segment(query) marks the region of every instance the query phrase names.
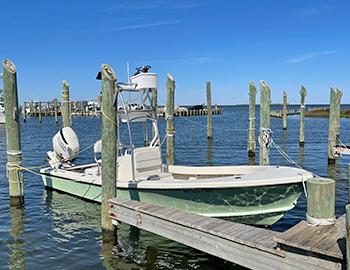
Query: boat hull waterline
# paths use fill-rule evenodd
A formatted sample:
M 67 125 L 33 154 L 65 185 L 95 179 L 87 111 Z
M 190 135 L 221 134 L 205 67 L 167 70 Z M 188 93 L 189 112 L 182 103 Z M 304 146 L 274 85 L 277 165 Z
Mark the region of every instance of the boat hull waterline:
M 228 218 L 231 220 L 243 223 L 259 225 L 272 225 L 283 217 L 284 213 L 292 209 L 296 204 L 298 199 L 302 192 L 302 183 L 295 183 L 293 184 L 286 184 L 252 187 L 236 188 L 238 187 L 224 188 L 181 189 L 149 189 L 123 188 L 117 187 L 117 198 L 136 200 L 141 202 L 155 204 L 164 207 L 182 210 L 205 216 Z M 100 203 L 101 201 L 101 185 L 92 183 L 81 182 L 65 178 L 61 178 L 46 174 L 42 174 L 42 179 L 45 187 L 67 193 L 81 198 Z

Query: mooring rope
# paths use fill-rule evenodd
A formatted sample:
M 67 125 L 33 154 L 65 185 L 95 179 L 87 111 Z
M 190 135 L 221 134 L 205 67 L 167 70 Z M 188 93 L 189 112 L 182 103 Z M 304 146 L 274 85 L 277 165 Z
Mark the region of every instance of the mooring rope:
M 336 218 L 335 216 L 331 218 L 323 219 L 325 218 L 316 218 L 311 216 L 306 213 L 306 220 L 309 226 L 324 226 L 331 225 L 335 224 L 336 220 Z

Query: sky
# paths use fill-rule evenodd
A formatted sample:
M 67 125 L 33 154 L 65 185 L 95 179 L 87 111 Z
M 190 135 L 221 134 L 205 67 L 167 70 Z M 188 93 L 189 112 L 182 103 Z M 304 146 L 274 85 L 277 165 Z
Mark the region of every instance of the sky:
M 96 98 L 100 91 L 101 82 L 94 79 L 102 63 L 110 64 L 116 72 L 118 81 L 127 81 L 126 62 L 130 63 L 131 74 L 137 66 L 150 65 L 159 78 L 159 104 L 164 104 L 166 97 L 165 83 L 167 73 L 172 74 L 176 81 L 175 105 L 200 104 L 206 101 L 205 87 L 206 81 L 212 82 L 212 104 L 248 104 L 248 83 L 252 80 L 259 89 L 259 80 L 265 80 L 271 89 L 272 102 L 281 103 L 283 90 L 288 92 L 288 103 L 300 103 L 299 89 L 302 84 L 308 89 L 307 103 L 329 103 L 329 87 L 337 87 L 343 91 L 342 103 L 350 103 L 350 1 L 342 0 L 335 1 L 287 0 L 221 0 L 212 1 L 190 0 L 114 0 L 94 1 L 90 0 L 30 1 L 1 1 L 0 60 L 9 59 L 16 65 L 20 101 L 38 100 L 47 101 L 60 97 L 62 80 L 69 81 L 71 100 L 87 100 Z

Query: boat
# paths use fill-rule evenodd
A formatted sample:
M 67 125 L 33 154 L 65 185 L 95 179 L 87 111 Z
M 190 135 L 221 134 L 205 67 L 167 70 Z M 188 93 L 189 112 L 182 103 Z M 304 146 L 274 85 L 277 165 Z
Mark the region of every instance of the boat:
M 157 89 L 157 75 L 148 71 L 135 74 L 127 84 L 117 83 L 116 88 L 118 92 L 118 102 L 122 107 L 117 106 L 117 119 L 119 127 L 117 137 L 118 152 L 117 161 L 118 170 L 117 179 L 117 197 L 145 202 L 168 208 L 178 209 L 205 216 L 224 218 L 244 223 L 258 225 L 271 225 L 278 221 L 288 211 L 295 207 L 298 199 L 302 193 L 304 181 L 312 177 L 312 173 L 298 168 L 278 166 L 189 166 L 177 165 L 167 166 L 162 163 L 161 147 L 157 121 L 151 102 L 152 90 Z M 79 164 L 79 143 L 78 136 L 72 128 L 64 127 L 53 138 L 53 151 L 47 152 L 49 166 L 40 170 L 44 186 L 49 189 L 53 189 L 95 202 L 101 202 L 101 166 L 102 162 L 100 158 L 102 144 L 100 140 L 95 143 L 92 162 L 85 164 Z M 123 96 L 127 92 L 140 95 L 139 110 L 132 109 L 134 105 L 130 106 Z
M 4 124 L 5 122 L 5 107 L 4 100 L 3 91 L 4 90 L 0 89 L 0 124 Z
M 336 151 L 335 151 L 337 156 L 340 157 L 345 156 L 349 156 L 350 154 L 350 145 L 341 144 L 336 146 Z

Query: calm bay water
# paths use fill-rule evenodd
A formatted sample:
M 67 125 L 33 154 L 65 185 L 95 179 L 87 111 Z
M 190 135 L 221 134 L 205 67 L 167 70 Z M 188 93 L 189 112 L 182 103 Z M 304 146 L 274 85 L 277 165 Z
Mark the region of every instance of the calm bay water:
M 0 269 L 173 269 L 237 269 L 235 265 L 200 252 L 144 231 L 140 231 L 127 225 L 121 225 L 118 234 L 119 248 L 102 244 L 100 233 L 100 206 L 68 195 L 45 190 L 39 176 L 25 173 L 25 209 L 9 208 L 8 185 L 5 171 L 6 157 L 5 126 L 0 124 Z M 248 121 L 248 108 L 244 106 L 225 107 L 223 115 L 213 115 L 214 138 L 209 145 L 206 138 L 206 116 L 199 116 L 184 118 L 175 118 L 176 138 L 176 163 L 187 165 L 213 165 L 248 164 L 246 144 Z M 328 118 L 306 118 L 305 147 L 300 149 L 298 142 L 299 136 L 299 116 L 288 117 L 288 130 L 283 132 L 281 119 L 271 119 L 274 140 L 296 161 L 305 168 L 321 176 L 329 177 L 336 180 L 336 216 L 343 214 L 348 195 L 348 165 L 350 158 L 345 157 L 337 161 L 337 165 L 327 166 L 327 146 Z M 45 164 L 46 152 L 52 149 L 51 139 L 61 126 L 54 124 L 54 117 L 45 117 L 40 125 L 37 118 L 32 118 L 21 124 L 22 146 L 24 163 L 27 167 Z M 81 118 L 75 117 L 72 124 L 79 137 L 81 149 L 94 143 L 100 136 L 100 118 Z M 306 207 L 303 195 L 295 208 L 272 228 L 276 230 L 285 230 L 304 218 Z M 346 143 L 350 143 L 350 119 L 341 119 L 341 140 Z M 271 164 L 290 165 L 278 153 L 275 149 L 271 149 Z M 92 161 L 92 148 L 79 156 L 79 162 Z M 161 138 L 164 136 L 165 120 L 159 119 Z

